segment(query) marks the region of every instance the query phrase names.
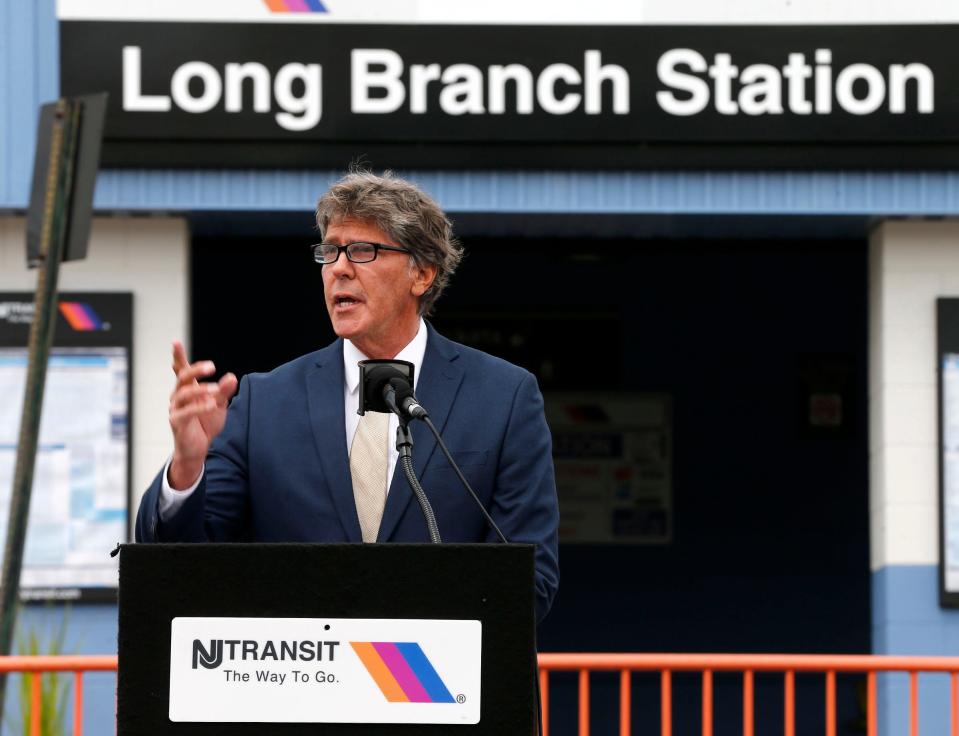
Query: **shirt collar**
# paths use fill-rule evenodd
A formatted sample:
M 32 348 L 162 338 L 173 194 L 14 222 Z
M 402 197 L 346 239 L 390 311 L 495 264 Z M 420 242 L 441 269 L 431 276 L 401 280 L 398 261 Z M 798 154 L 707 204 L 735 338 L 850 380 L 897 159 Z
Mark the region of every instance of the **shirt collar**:
M 412 341 L 408 344 L 395 356 L 395 360 L 404 360 L 414 364 L 414 390 L 418 382 L 427 344 L 427 330 L 424 320 L 420 318 L 417 332 Z M 343 346 L 344 376 L 349 393 L 353 394 L 358 390 L 359 382 L 359 372 L 356 366 L 359 361 L 369 359 L 349 339 L 345 339 Z

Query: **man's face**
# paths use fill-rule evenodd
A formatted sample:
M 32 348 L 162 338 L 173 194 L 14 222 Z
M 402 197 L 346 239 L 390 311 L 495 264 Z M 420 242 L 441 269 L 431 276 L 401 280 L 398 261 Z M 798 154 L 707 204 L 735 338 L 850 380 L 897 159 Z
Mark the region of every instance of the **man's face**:
M 410 255 L 393 251 L 379 250 L 374 261 L 366 263 L 352 263 L 343 251 L 335 263 L 322 266 L 326 304 L 334 330 L 338 336 L 349 339 L 369 358 L 392 358 L 412 339 L 417 329 L 419 300 L 435 278 L 435 267 L 421 268 L 411 266 Z M 350 219 L 330 223 L 323 241 L 341 246 L 356 242 L 398 245 L 373 223 Z

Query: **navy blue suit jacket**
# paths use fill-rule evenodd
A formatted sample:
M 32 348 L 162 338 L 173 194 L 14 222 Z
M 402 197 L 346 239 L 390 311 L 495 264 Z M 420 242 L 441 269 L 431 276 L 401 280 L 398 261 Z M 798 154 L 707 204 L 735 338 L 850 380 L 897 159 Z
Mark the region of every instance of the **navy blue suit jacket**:
M 171 520 L 159 521 L 158 508 L 162 470 L 141 500 L 136 526 L 136 541 L 187 542 L 362 542 L 354 501 L 344 423 L 343 341 L 339 339 L 326 348 L 291 361 L 266 374 L 246 375 L 229 409 L 224 431 L 212 443 L 201 484 Z M 542 397 L 532 374 L 497 358 L 446 339 L 428 325 L 428 341 L 416 392 L 473 488 L 509 541 L 535 544 L 535 591 L 538 618 L 546 615 L 558 586 L 557 526 L 558 510 L 549 431 L 545 421 Z M 462 487 L 425 424 L 412 423 L 414 468 L 430 498 L 444 542 L 496 541 L 480 512 Z M 377 542 L 429 542 L 426 523 L 399 466 L 393 476 Z

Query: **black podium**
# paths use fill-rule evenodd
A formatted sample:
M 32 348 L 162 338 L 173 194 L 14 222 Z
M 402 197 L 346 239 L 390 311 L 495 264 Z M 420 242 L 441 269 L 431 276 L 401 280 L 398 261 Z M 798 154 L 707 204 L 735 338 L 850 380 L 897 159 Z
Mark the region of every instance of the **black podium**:
M 536 726 L 535 680 L 536 676 L 532 546 L 481 544 L 406 545 L 240 544 L 129 544 L 120 549 L 117 736 L 164 734 L 179 736 L 321 734 L 325 736 L 406 736 L 460 733 L 478 736 L 535 734 Z M 474 724 L 276 722 L 187 722 L 170 720 L 171 632 L 173 619 L 192 620 L 203 618 L 271 619 L 402 620 L 478 621 L 482 626 L 479 722 Z M 214 656 L 224 657 L 223 644 L 216 653 L 203 637 L 194 644 L 192 669 L 201 673 L 213 666 L 224 667 Z M 346 641 L 335 649 L 343 659 L 354 655 Z M 237 659 L 246 654 L 241 643 L 227 641 Z M 255 643 L 249 653 L 257 656 Z

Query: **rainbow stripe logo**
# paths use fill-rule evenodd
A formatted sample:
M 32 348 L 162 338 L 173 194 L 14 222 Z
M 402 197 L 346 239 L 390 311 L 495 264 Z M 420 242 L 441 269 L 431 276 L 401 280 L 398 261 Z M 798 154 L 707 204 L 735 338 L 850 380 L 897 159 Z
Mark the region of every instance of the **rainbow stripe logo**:
M 435 703 L 452 703 L 456 702 L 418 643 L 408 642 L 350 642 L 352 647 L 388 702 Z
M 76 302 L 60 302 L 59 309 L 61 313 L 74 331 L 96 331 L 104 329 L 104 323 L 89 304 Z
M 320 0 L 264 0 L 270 11 L 276 13 L 325 13 L 329 11 Z

